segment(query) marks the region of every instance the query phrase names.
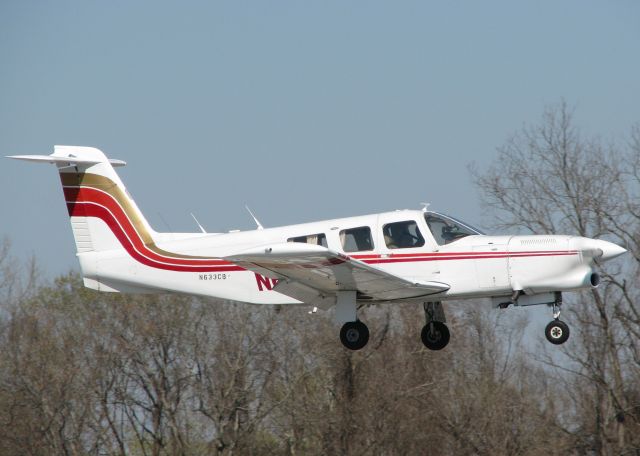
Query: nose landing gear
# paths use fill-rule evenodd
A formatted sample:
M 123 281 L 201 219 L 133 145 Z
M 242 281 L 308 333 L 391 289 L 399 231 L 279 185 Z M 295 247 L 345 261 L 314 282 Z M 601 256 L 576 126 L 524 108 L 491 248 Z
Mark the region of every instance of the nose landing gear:
M 547 325 L 545 329 L 545 334 L 548 341 L 553 344 L 558 345 L 563 344 L 569 337 L 570 332 L 567 324 L 560 320 L 554 320 Z
M 570 333 L 569 326 L 564 322 L 559 319 L 561 311 L 562 298 L 559 292 L 556 295 L 556 299 L 553 305 L 553 314 L 554 320 L 547 325 L 545 329 L 545 336 L 549 342 L 555 345 L 559 345 L 565 343 L 569 337 Z

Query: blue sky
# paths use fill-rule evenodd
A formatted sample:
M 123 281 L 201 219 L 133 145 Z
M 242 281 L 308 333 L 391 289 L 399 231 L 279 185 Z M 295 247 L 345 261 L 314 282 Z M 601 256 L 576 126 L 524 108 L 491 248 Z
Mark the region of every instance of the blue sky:
M 600 134 L 606 139 L 621 139 L 640 118 L 640 2 L 542 1 L 372 2 L 336 1 L 311 2 L 11 1 L 0 2 L 0 154 L 51 153 L 54 143 L 93 146 L 129 163 L 120 176 L 156 230 L 195 231 L 190 211 L 212 232 L 254 226 L 243 205 L 248 204 L 266 227 L 403 208 L 418 208 L 421 201 L 479 226 L 486 223 L 466 167 L 472 160 L 482 167 L 496 158 L 496 148 L 525 123 L 538 123 L 545 105 L 564 99 L 576 108 L 576 121 L 586 134 Z M 59 274 L 77 266 L 64 203 L 54 167 L 0 160 L 0 235 L 11 239 L 15 256 L 35 255 L 46 273 Z

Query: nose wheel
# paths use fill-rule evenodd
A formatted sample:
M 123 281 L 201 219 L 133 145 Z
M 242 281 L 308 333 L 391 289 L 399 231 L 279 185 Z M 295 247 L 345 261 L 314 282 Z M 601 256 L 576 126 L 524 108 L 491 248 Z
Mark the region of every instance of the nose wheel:
M 570 332 L 569 327 L 566 323 L 558 319 L 552 321 L 546 326 L 545 330 L 545 334 L 548 341 L 553 344 L 558 345 L 562 344 L 568 340 Z
M 559 292 L 556 297 L 556 300 L 553 304 L 553 312 L 554 320 L 547 324 L 545 331 L 545 336 L 549 342 L 555 345 L 559 345 L 564 343 L 568 340 L 570 333 L 569 326 L 564 322 L 559 319 L 561 311 L 560 307 L 562 303 L 562 299 Z

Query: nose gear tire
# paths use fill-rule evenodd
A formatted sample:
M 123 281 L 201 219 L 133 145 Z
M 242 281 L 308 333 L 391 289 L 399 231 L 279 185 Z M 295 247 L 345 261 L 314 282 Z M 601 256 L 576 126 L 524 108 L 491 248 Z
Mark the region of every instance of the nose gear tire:
M 545 331 L 545 335 L 548 341 L 553 344 L 558 345 L 565 343 L 569 337 L 570 333 L 569 326 L 561 320 L 553 320 L 546 326 Z

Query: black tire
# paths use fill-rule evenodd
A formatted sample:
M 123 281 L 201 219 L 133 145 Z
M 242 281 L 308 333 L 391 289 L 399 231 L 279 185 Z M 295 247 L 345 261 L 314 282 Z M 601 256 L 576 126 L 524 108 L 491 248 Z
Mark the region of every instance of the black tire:
M 431 350 L 440 350 L 446 347 L 450 339 L 450 333 L 446 324 L 441 322 L 434 321 L 424 326 L 421 332 L 421 338 L 424 345 Z
M 351 350 L 360 350 L 367 345 L 369 338 L 369 331 L 367 326 L 359 320 L 354 322 L 348 322 L 343 325 L 340 332 L 340 340 L 345 347 Z
M 548 341 L 553 344 L 558 345 L 562 344 L 568 340 L 570 333 L 569 326 L 562 321 L 556 319 L 552 321 L 546 326 L 545 331 L 545 335 Z

